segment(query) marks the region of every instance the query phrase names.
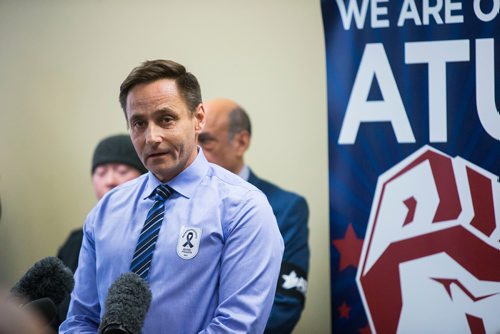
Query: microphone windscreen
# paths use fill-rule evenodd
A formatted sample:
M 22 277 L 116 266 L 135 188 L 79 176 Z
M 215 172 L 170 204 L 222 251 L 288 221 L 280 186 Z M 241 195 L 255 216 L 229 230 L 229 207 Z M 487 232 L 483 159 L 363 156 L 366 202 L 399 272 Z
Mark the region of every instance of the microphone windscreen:
M 16 284 L 11 290 L 11 294 L 28 301 L 32 301 L 47 297 L 51 299 L 56 305 L 60 304 L 65 297 L 70 294 L 74 286 L 74 280 L 72 271 L 64 265 L 62 261 L 56 257 L 47 257 L 35 263 Z
M 99 334 L 105 334 L 112 333 L 112 330 L 120 328 L 125 333 L 140 334 L 148 310 L 152 299 L 152 294 L 149 288 L 148 283 L 135 273 L 129 272 L 119 277 L 109 288 L 105 304 L 105 312 L 99 328 Z

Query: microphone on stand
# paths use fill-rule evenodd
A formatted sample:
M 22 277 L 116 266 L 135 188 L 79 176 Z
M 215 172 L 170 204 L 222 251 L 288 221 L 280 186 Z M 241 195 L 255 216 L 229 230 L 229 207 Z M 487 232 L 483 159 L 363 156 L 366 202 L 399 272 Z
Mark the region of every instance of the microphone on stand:
M 129 272 L 119 277 L 109 288 L 105 304 L 105 312 L 99 328 L 99 334 L 140 334 L 148 310 L 152 299 L 152 295 L 148 283 L 135 273 Z
M 60 260 L 56 257 L 47 257 L 35 263 L 21 278 L 10 291 L 11 298 L 15 299 L 25 308 L 37 313 L 49 324 L 57 314 L 57 305 L 60 304 L 65 297 L 70 294 L 74 286 L 73 272 Z

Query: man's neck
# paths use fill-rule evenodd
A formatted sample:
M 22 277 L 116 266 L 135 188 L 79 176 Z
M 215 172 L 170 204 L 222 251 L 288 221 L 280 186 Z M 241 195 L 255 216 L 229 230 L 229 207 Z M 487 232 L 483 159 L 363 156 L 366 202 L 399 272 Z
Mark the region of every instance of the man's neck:
M 250 174 L 250 170 L 248 166 L 244 164 L 238 173 L 239 176 L 246 181 L 248 181 Z

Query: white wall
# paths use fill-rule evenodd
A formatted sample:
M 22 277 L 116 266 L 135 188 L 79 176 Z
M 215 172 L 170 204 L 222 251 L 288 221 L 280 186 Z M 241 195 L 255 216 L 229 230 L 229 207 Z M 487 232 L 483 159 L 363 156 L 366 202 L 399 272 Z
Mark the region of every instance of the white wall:
M 330 301 L 328 211 L 326 82 L 322 22 L 319 0 L 211 0 L 171 1 L 94 0 L 78 1 L 56 0 L 34 1 L 0 0 L 0 194 L 3 212 L 0 225 L 0 283 L 8 288 L 36 261 L 45 256 L 54 255 L 70 230 L 80 226 L 95 201 L 90 182 L 90 162 L 92 151 L 98 141 L 106 135 L 126 131 L 126 125 L 117 100 L 119 85 L 132 68 L 147 59 L 165 58 L 180 62 L 199 78 L 204 99 L 228 96 L 243 105 L 250 114 L 255 130 L 247 161 L 259 175 L 305 196 L 310 204 L 310 242 L 312 253 L 308 297 L 304 313 L 295 333 L 330 333 Z

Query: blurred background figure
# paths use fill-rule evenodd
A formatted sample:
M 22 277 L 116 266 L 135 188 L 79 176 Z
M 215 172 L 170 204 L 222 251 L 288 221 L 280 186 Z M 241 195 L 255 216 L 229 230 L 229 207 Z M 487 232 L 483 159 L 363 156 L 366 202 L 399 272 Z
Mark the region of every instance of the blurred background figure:
M 120 134 L 108 137 L 100 141 L 96 147 L 93 154 L 91 169 L 92 183 L 97 200 L 99 200 L 109 191 L 117 186 L 130 180 L 134 179 L 147 171 L 140 160 L 134 148 L 129 135 L 125 134 Z M 79 254 L 82 242 L 83 232 L 81 228 L 73 230 L 67 239 L 60 249 L 57 255 L 74 273 L 77 270 Z M 58 319 L 57 324 L 53 324 L 56 328 L 65 320 L 68 310 L 70 298 L 69 297 L 60 304 L 58 311 Z
M 309 265 L 308 224 L 309 210 L 306 200 L 301 196 L 282 189 L 275 185 L 256 176 L 253 172 L 244 162 L 244 155 L 250 145 L 251 133 L 251 123 L 248 115 L 243 108 L 233 101 L 228 99 L 215 99 L 204 103 L 206 114 L 206 124 L 198 139 L 208 161 L 217 164 L 238 175 L 261 190 L 266 195 L 275 215 L 285 244 L 285 248 L 274 302 L 270 317 L 266 327 L 266 333 L 290 333 L 298 322 L 304 306 L 307 289 L 307 276 Z
M 8 291 L 2 289 L 0 292 L 0 334 L 45 334 L 52 333 L 51 328 L 44 323 L 43 319 L 40 318 L 38 314 L 20 306 L 15 301 L 10 298 Z

